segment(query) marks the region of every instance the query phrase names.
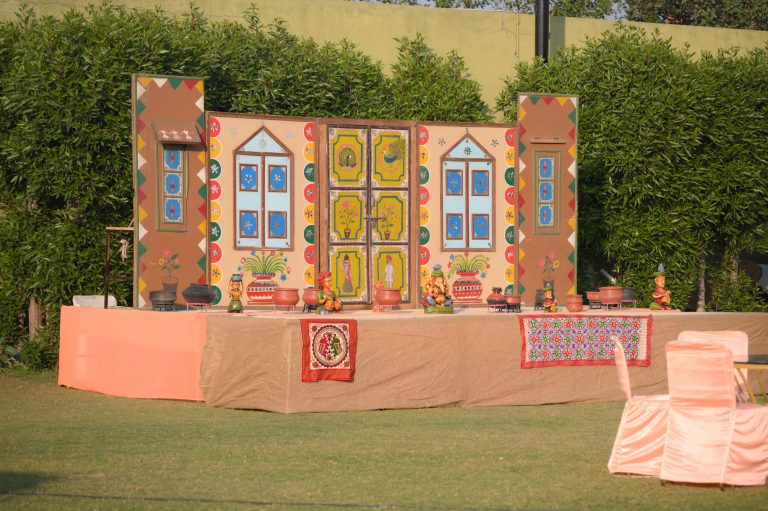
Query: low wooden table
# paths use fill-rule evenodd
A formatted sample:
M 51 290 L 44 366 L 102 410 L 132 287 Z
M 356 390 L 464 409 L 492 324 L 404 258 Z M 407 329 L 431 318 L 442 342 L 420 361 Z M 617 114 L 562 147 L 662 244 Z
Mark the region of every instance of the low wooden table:
M 749 356 L 747 362 L 735 362 L 734 366 L 746 388 L 749 395 L 749 399 L 756 404 L 758 402 L 751 385 L 746 377 L 745 370 L 761 371 L 757 378 L 760 393 L 763 397 L 764 404 L 768 404 L 766 393 L 763 383 L 764 372 L 768 372 L 768 354 L 755 354 Z

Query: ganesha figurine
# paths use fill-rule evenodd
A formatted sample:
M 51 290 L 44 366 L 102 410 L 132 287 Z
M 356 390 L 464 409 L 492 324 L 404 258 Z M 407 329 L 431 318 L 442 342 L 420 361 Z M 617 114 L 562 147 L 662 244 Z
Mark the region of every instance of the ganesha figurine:
M 422 287 L 422 298 L 421 303 L 424 308 L 425 313 L 453 314 L 453 299 L 448 292 L 449 287 L 440 264 L 434 266 L 429 280 Z

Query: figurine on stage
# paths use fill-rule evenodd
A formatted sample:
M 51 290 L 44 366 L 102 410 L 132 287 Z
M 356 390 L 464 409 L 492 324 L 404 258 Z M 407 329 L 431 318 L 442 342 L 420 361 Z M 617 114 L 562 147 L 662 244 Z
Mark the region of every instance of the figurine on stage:
M 242 293 L 242 274 L 236 273 L 231 276 L 228 286 L 228 293 L 230 297 L 230 302 L 228 308 L 228 312 L 233 313 L 243 313 L 243 305 L 241 301 Z
M 557 301 L 555 300 L 553 290 L 549 287 L 544 288 L 544 296 L 543 307 L 545 312 L 557 312 Z
M 318 294 L 318 303 L 320 306 L 317 311 L 322 314 L 328 314 L 340 311 L 342 310 L 342 304 L 332 289 L 332 272 L 321 272 L 319 275 L 319 281 L 321 289 Z
M 663 264 L 660 264 L 655 279 L 655 283 L 656 287 L 652 295 L 654 302 L 649 306 L 653 310 L 667 310 L 671 308 L 671 291 L 665 289 L 665 283 L 666 281 L 664 273 L 664 268 Z
M 426 284 L 422 286 L 422 298 L 421 303 L 424 307 L 427 313 L 453 313 L 453 300 L 448 291 L 448 285 L 440 264 L 434 266 L 431 277 Z

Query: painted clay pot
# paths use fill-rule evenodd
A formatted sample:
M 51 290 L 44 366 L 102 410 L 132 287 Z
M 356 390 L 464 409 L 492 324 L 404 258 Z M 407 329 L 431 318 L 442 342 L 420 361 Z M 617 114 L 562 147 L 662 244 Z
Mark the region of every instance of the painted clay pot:
M 578 312 L 582 311 L 583 307 L 583 297 L 579 294 L 568 294 L 566 298 L 566 307 L 569 312 Z
M 209 286 L 204 284 L 192 283 L 182 292 L 182 295 L 189 304 L 210 304 L 214 297 L 214 290 Z
M 303 302 L 308 305 L 318 305 L 318 294 L 320 290 L 312 287 L 309 287 L 304 289 L 302 297 Z
M 600 295 L 599 291 L 587 291 L 587 300 L 590 302 L 599 302 L 600 300 Z
M 623 288 L 619 286 L 605 286 L 599 288 L 599 298 L 601 303 L 605 305 L 619 305 L 623 298 Z
M 483 290 L 483 284 L 477 277 L 480 271 L 458 271 L 459 278 L 451 285 L 451 291 L 455 302 L 460 303 L 481 303 L 481 297 Z
M 254 276 L 256 280 L 253 281 L 247 286 L 246 291 L 249 299 L 247 304 L 269 304 L 273 303 L 272 297 L 274 290 L 278 287 L 278 283 L 274 281 L 275 273 L 255 273 Z
M 521 303 L 521 296 L 517 295 L 505 295 L 505 300 L 508 305 L 520 305 Z
M 279 287 L 274 290 L 272 297 L 275 304 L 279 306 L 292 306 L 296 305 L 299 301 L 298 289 L 294 288 L 283 288 Z
M 400 290 L 396 288 L 384 288 L 382 287 L 375 290 L 375 299 L 378 304 L 384 306 L 392 306 L 397 305 L 401 302 L 401 297 Z
M 498 305 L 505 304 L 506 300 L 505 296 L 501 292 L 501 288 L 493 288 L 493 292 L 486 298 L 488 305 Z

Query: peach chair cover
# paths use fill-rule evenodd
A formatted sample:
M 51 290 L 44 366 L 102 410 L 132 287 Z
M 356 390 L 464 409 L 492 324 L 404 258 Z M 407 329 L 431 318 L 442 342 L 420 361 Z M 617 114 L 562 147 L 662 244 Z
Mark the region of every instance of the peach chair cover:
M 730 349 L 719 343 L 692 340 L 687 342 L 675 341 L 666 344 L 668 380 L 670 395 L 670 408 L 667 435 L 660 475 L 662 480 L 679 482 L 739 485 L 764 485 L 768 474 L 768 408 L 751 404 L 736 404 L 733 374 L 733 356 Z
M 608 465 L 609 472 L 656 476 L 660 475 L 661 463 L 665 442 L 669 405 L 669 395 L 632 396 L 625 352 L 618 338 L 614 336 L 615 354 L 615 363 L 617 368 L 619 384 L 627 400 L 624 409 Z
M 748 359 L 748 336 L 746 332 L 740 331 L 683 331 L 679 335 L 677 340 L 685 342 L 692 341 L 707 341 L 720 343 L 730 348 L 735 362 L 746 362 Z M 749 401 L 749 394 L 746 386 L 738 370 L 734 369 L 734 376 L 735 380 L 738 384 L 738 393 L 744 402 Z M 742 369 L 744 378 L 748 378 L 748 370 Z

